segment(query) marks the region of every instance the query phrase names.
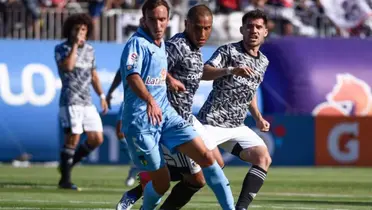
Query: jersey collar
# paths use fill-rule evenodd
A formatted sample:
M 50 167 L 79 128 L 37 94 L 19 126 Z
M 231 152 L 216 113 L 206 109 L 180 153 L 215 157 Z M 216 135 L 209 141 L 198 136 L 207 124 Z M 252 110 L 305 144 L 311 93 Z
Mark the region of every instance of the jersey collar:
M 140 27 L 137 29 L 137 33 L 142 36 L 150 42 L 154 44 L 155 44 L 154 40 L 153 39 L 149 34 L 148 36 L 148 33 Z M 162 45 L 158 47 L 162 47 L 164 45 L 164 41 L 162 38 L 161 44 Z
M 244 46 L 243 39 L 241 42 L 240 40 L 240 45 L 241 47 L 243 52 L 247 54 L 251 57 L 255 59 L 259 59 L 260 57 L 261 52 L 259 51 L 258 50 L 258 55 L 256 56 L 251 55 L 248 51 L 247 52 Z
M 189 45 L 192 51 L 199 51 L 200 49 L 192 43 L 192 42 L 187 35 L 187 34 L 185 31 L 182 33 Z

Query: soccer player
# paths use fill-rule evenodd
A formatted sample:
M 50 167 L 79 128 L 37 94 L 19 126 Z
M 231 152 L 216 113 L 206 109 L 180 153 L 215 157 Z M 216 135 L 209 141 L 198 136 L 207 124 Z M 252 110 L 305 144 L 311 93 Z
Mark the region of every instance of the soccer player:
M 265 132 L 269 130 L 270 124 L 263 118 L 258 109 L 256 99 L 256 91 L 261 82 L 263 81 L 265 72 L 269 63 L 268 59 L 259 50 L 265 38 L 268 34 L 267 25 L 267 18 L 264 12 L 259 10 L 255 10 L 245 14 L 242 19 L 242 25 L 239 32 L 243 35 L 243 40 L 239 42 L 227 44 L 218 48 L 204 66 L 204 73 L 202 79 L 213 80 L 213 88 L 204 104 L 199 112 L 198 117 L 201 123 L 206 125 L 206 129 L 208 133 L 214 133 L 216 138 L 217 143 L 220 147 L 245 161 L 250 162 L 252 166 L 245 177 L 240 195 L 236 205 L 236 210 L 242 210 L 247 209 L 263 184 L 269 167 L 271 163 L 271 158 L 264 142 L 256 133 L 243 124 L 249 110 L 255 120 L 258 128 Z M 235 67 L 241 67 L 246 69 L 248 77 L 244 77 L 231 74 Z M 218 77 L 217 72 L 224 76 Z
M 71 182 L 71 170 L 74 165 L 79 162 L 103 142 L 103 129 L 101 119 L 95 106 L 93 105 L 90 92 L 90 85 L 92 84 L 95 91 L 100 97 L 101 108 L 102 108 L 104 115 L 107 111 L 107 106 L 104 94 L 102 90 L 96 69 L 96 65 L 94 51 L 93 47 L 85 42 L 91 33 L 92 25 L 90 17 L 84 14 L 77 14 L 69 17 L 64 24 L 63 29 L 63 37 L 68 39 L 55 47 L 55 59 L 58 66 L 58 70 L 62 83 L 62 89 L 59 104 L 60 108 L 59 113 L 61 124 L 64 129 L 64 144 L 60 156 L 60 166 L 61 178 L 58 184 L 60 188 L 66 189 L 79 190 L 77 186 Z M 76 149 L 80 139 L 80 136 L 84 131 L 87 136 L 87 140 Z
M 123 129 L 133 161 L 140 169 L 148 171 L 152 181 L 147 184 L 144 190 L 143 210 L 154 209 L 160 201 L 162 196 L 168 189 L 170 185 L 170 179 L 168 169 L 165 165 L 160 143 L 173 152 L 178 151 L 187 155 L 197 162 L 201 167 L 207 183 L 211 187 L 223 209 L 234 209 L 233 199 L 229 183 L 222 170 L 216 161 L 212 152 L 206 148 L 204 143 L 192 126 L 178 115 L 167 99 L 167 89 L 166 85 L 167 71 L 167 60 L 163 38 L 169 19 L 169 6 L 165 0 L 150 0 L 145 2 L 142 8 L 145 27 L 139 29 L 128 41 L 123 51 L 120 69 L 124 86 L 124 100 Z

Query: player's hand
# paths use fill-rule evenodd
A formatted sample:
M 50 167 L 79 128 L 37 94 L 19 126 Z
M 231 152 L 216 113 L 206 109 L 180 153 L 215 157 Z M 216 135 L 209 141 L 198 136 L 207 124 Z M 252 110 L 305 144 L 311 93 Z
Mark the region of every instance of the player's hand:
M 162 111 L 154 99 L 151 99 L 147 104 L 147 112 L 149 120 L 152 125 L 160 125 L 162 121 Z
M 186 91 L 186 89 L 184 85 L 185 84 L 182 84 L 179 80 L 175 79 L 170 79 L 169 81 L 168 79 L 168 84 L 171 91 L 178 92 L 182 92 Z
M 110 94 L 109 93 L 106 97 L 106 103 L 108 107 L 108 109 L 112 110 L 111 109 L 111 103 L 112 95 Z
M 248 67 L 236 67 L 232 70 L 232 74 L 239 76 L 246 77 L 252 76 L 254 73 L 254 71 Z
M 103 115 L 107 114 L 108 110 L 108 105 L 106 101 L 106 99 L 101 99 L 100 102 L 101 104 L 102 114 L 105 114 Z
M 73 33 L 74 35 L 74 43 L 80 46 L 84 44 L 86 40 L 86 38 L 84 34 L 81 29 L 80 27 L 79 29 L 78 29 Z
M 270 128 L 270 123 L 263 118 L 262 116 L 260 119 L 256 121 L 256 127 L 260 129 L 260 131 L 264 132 L 268 132 Z

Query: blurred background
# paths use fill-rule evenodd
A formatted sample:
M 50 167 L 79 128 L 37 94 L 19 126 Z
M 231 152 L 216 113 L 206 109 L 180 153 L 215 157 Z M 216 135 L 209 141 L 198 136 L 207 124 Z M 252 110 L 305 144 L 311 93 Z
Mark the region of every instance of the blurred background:
M 271 33 L 261 50 L 268 56 L 270 63 L 265 79 L 258 92 L 260 109 L 271 123 L 273 127 L 269 133 L 261 134 L 269 147 L 274 166 L 304 166 L 325 165 L 372 166 L 371 140 L 372 134 L 369 130 L 372 121 L 367 116 L 372 115 L 372 95 L 370 86 L 372 82 L 372 43 L 370 39 L 372 26 L 372 1 L 368 0 L 213 0 L 207 1 L 189 0 L 169 0 L 171 5 L 171 20 L 168 27 L 167 38 L 184 29 L 184 18 L 189 7 L 201 3 L 209 5 L 215 14 L 212 36 L 207 45 L 202 50 L 205 61 L 219 45 L 240 40 L 242 36 L 238 33 L 242 15 L 246 12 L 256 8 L 266 11 L 270 19 L 268 26 Z M 92 16 L 94 23 L 94 33 L 90 40 L 95 48 L 99 75 L 106 93 L 119 66 L 121 52 L 126 40 L 136 31 L 141 15 L 140 8 L 143 0 L 0 0 L 0 161 L 5 163 L 20 159 L 33 162 L 52 163 L 58 162 L 60 145 L 62 141 L 58 116 L 58 102 L 61 86 L 54 58 L 54 46 L 61 41 L 61 33 L 64 20 L 70 15 L 76 13 L 87 13 Z M 114 94 L 113 106 L 108 115 L 102 117 L 104 123 L 105 143 L 90 156 L 84 163 L 91 164 L 128 164 L 128 158 L 120 152 L 120 145 L 115 136 L 114 127 L 117 112 L 123 97 L 123 91 L 121 86 Z M 206 99 L 211 87 L 211 82 L 203 82 L 195 98 L 193 111 L 197 112 Z M 227 154 L 223 155 L 228 166 L 246 164 Z M 248 117 L 246 123 L 254 129 L 254 121 Z M 98 98 L 93 92 L 95 104 L 99 107 Z

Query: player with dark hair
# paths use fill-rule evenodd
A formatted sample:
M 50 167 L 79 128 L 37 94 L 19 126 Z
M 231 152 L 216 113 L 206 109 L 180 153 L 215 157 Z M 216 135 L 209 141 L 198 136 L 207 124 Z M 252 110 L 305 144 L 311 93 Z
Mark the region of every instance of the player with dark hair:
M 103 129 L 100 116 L 92 102 L 90 91 L 90 85 L 92 84 L 95 91 L 101 98 L 101 106 L 103 113 L 107 113 L 107 104 L 100 83 L 96 69 L 96 62 L 93 47 L 85 42 L 91 32 L 92 25 L 90 17 L 84 14 L 77 14 L 69 17 L 65 22 L 63 28 L 63 37 L 68 39 L 55 47 L 55 59 L 58 66 L 58 70 L 62 83 L 62 89 L 59 104 L 60 108 L 59 113 L 61 124 L 64 129 L 64 144 L 60 156 L 60 166 L 61 178 L 58 184 L 60 188 L 78 190 L 77 186 L 71 182 L 71 170 L 74 165 L 79 162 L 103 142 Z M 76 149 L 80 139 L 80 135 L 84 132 L 87 134 L 87 140 Z
M 269 131 L 270 125 L 262 116 L 257 106 L 256 97 L 256 90 L 263 80 L 265 72 L 269 63 L 268 59 L 259 50 L 267 35 L 268 35 L 266 14 L 260 10 L 255 10 L 247 13 L 243 16 L 240 31 L 243 36 L 243 40 L 239 42 L 227 44 L 218 48 L 204 66 L 204 73 L 202 79 L 213 80 L 213 88 L 204 104 L 198 114 L 198 118 L 205 127 L 208 133 L 214 133 L 219 147 L 243 160 L 252 164 L 252 166 L 245 177 L 240 195 L 236 206 L 236 210 L 245 210 L 254 198 L 263 184 L 266 177 L 267 171 L 271 163 L 271 158 L 267 148 L 263 140 L 253 131 L 243 124 L 249 110 L 255 120 L 258 128 L 265 132 Z M 237 66 L 245 69 L 247 73 L 246 77 L 231 74 Z
M 162 152 L 160 143 L 172 152 L 178 151 L 187 155 L 197 162 L 201 167 L 207 183 L 212 189 L 223 209 L 234 209 L 233 198 L 228 181 L 213 154 L 206 146 L 191 124 L 184 120 L 174 109 L 168 101 L 166 84 L 167 72 L 167 58 L 163 38 L 169 19 L 169 6 L 165 0 L 150 0 L 145 2 L 142 8 L 144 27 L 140 27 L 136 33 L 129 39 L 123 51 L 120 69 L 124 86 L 124 99 L 123 128 L 133 162 L 141 169 L 148 172 L 152 181 L 146 184 L 142 209 L 155 209 L 160 202 L 162 196 L 170 186 L 170 177 Z

